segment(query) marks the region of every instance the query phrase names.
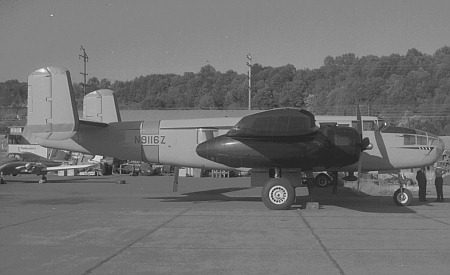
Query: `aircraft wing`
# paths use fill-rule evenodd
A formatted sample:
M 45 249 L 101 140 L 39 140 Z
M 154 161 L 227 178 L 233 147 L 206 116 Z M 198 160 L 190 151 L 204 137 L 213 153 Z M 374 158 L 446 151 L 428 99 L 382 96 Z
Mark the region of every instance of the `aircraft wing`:
M 86 163 L 88 164 L 72 165 L 64 165 L 51 167 L 47 167 L 42 170 L 44 171 L 56 171 L 74 169 L 83 169 L 95 166 L 98 164 L 96 163 Z
M 97 163 L 91 163 L 76 165 L 71 165 L 51 166 L 51 167 L 44 165 L 46 164 L 29 162 L 25 164 L 21 163 L 17 164 L 18 163 L 9 163 L 0 167 L 3 173 L 4 172 L 12 173 L 39 174 L 42 172 L 54 171 L 74 169 L 82 169 L 87 168 L 98 165 Z

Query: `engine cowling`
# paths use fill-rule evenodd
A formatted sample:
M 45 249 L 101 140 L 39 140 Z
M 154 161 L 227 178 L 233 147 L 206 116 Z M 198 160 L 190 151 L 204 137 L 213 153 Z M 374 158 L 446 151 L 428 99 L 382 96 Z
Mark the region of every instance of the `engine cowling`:
M 361 137 L 357 130 L 349 127 L 326 126 L 319 129 L 315 125 L 314 115 L 306 111 L 294 109 L 284 109 L 282 110 L 272 110 L 245 117 L 226 134 L 207 141 L 198 145 L 196 150 L 198 155 L 206 159 L 235 168 L 262 168 L 275 167 L 313 169 L 317 167 L 340 167 L 352 164 L 358 161 L 361 153 Z

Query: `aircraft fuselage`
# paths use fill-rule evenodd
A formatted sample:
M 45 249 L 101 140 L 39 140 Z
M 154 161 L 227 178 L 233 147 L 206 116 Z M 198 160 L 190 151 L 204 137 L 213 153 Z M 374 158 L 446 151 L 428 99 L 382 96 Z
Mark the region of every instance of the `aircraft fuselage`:
M 71 139 L 63 140 L 38 140 L 42 146 L 76 151 L 89 154 L 95 154 L 131 160 L 210 169 L 229 169 L 252 168 L 249 164 L 257 162 L 264 167 L 283 165 L 290 167 L 287 163 L 278 163 L 276 158 L 268 159 L 264 158 L 265 152 L 269 151 L 273 155 L 290 155 L 295 167 L 301 167 L 305 164 L 314 171 L 332 170 L 347 171 L 357 171 L 357 160 L 346 159 L 346 153 L 331 154 L 325 150 L 325 135 L 320 135 L 299 141 L 291 138 L 291 142 L 279 142 L 273 139 L 270 146 L 258 146 L 262 143 L 224 138 L 216 142 L 224 144 L 217 147 L 226 146 L 227 142 L 240 143 L 232 150 L 242 150 L 246 148 L 254 148 L 248 158 L 234 159 L 232 151 L 223 150 L 224 155 L 221 163 L 199 156 L 196 152 L 197 146 L 208 139 L 208 133 L 214 137 L 224 135 L 238 122 L 240 118 L 213 118 L 211 119 L 173 120 L 139 121 L 110 123 L 107 127 L 97 127 L 81 121 L 78 131 Z M 373 145 L 373 149 L 361 153 L 362 167 L 363 171 L 375 171 L 411 168 L 431 165 L 442 152 L 443 146 L 438 138 L 429 136 L 426 145 L 405 145 L 405 138 L 403 133 L 386 133 L 377 130 L 363 132 L 363 137 L 368 137 Z M 313 156 L 320 156 L 329 160 L 328 166 L 317 165 Z M 310 158 L 303 158 L 305 152 L 315 152 Z M 332 166 L 337 161 L 345 161 L 337 167 Z

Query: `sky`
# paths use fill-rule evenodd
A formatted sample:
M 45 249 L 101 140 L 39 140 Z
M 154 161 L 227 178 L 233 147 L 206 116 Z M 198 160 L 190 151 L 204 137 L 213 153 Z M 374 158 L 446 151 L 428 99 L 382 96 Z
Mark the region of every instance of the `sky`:
M 131 80 L 142 75 L 165 73 L 183 74 L 187 72 L 199 72 L 202 67 L 209 64 L 222 73 L 231 70 L 241 73 L 247 73 L 246 54 L 251 53 L 253 63 L 274 67 L 292 64 L 298 69 L 313 69 L 321 67 L 326 56 L 334 57 L 353 52 L 358 57 L 370 55 L 387 56 L 395 53 L 405 55 L 408 49 L 415 48 L 425 54 L 433 54 L 439 49 L 450 44 L 450 0 L 281 0 L 98 0 L 0 0 L 0 82 L 13 79 L 25 82 L 29 74 L 42 67 L 55 65 L 69 68 L 73 82 L 82 82 L 83 60 L 79 58 L 81 45 L 85 48 L 89 59 L 87 65 L 88 77 L 106 78 L 110 80 Z

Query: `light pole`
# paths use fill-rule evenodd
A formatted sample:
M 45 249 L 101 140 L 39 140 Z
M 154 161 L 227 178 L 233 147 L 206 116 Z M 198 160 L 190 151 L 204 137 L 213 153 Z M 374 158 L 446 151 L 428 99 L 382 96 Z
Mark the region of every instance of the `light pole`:
M 247 61 L 248 71 L 248 110 L 251 110 L 251 76 L 252 58 L 250 52 L 247 56 L 248 62 Z
M 86 77 L 88 74 L 86 72 L 86 64 L 88 60 L 88 57 L 85 50 L 83 46 L 81 45 L 80 51 L 81 50 L 83 51 L 83 55 L 80 54 L 78 59 L 83 58 L 84 62 L 84 70 L 83 74 L 81 71 L 80 74 L 82 74 L 84 76 L 84 80 L 83 89 L 84 97 L 86 94 Z

